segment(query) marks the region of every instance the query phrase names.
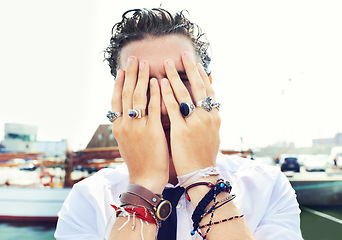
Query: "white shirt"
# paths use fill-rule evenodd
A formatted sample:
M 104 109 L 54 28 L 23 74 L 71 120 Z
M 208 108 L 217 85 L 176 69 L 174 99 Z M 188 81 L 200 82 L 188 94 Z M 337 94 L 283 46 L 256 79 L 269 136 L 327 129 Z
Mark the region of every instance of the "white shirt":
M 300 210 L 296 198 L 295 192 L 286 177 L 278 168 L 261 164 L 247 159 L 231 156 L 227 156 L 220 154 L 217 160 L 217 166 L 223 179 L 230 181 L 232 188 L 232 194 L 236 194 L 235 203 L 244 217 L 252 233 L 257 240 L 293 240 L 302 239 L 300 228 Z M 128 173 L 126 165 L 123 164 L 115 169 L 103 169 L 92 176 L 74 185 L 69 195 L 66 199 L 60 212 L 55 236 L 56 240 L 103 240 L 102 236 L 105 231 L 105 239 L 108 239 L 110 232 L 115 220 L 114 210 L 109 204 L 120 205 L 119 197 L 120 193 L 124 192 L 128 183 Z M 191 216 L 194 209 L 191 202 L 187 201 L 184 194 L 180 198 L 177 210 L 177 239 L 186 240 L 196 240 L 203 239 L 197 234 L 191 237 L 192 223 Z M 108 230 L 104 230 L 109 221 Z M 169 183 L 166 187 L 174 187 Z

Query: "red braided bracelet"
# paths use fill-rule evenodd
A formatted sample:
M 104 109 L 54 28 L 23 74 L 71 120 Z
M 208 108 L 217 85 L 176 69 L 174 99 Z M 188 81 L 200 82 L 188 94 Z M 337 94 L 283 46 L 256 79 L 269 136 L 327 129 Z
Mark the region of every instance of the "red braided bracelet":
M 131 214 L 133 214 L 137 217 L 143 220 L 153 224 L 157 224 L 157 223 L 154 216 L 152 214 L 147 208 L 143 207 L 126 207 L 122 209 L 123 208 L 118 208 L 114 205 L 110 205 L 116 210 L 116 216 L 118 216 L 120 212 L 124 211 L 123 210 Z
M 189 190 L 194 187 L 202 185 L 207 186 L 210 188 L 214 187 L 216 185 L 210 182 L 198 182 L 193 184 L 192 184 L 185 188 L 185 192 L 187 200 L 190 201 L 191 201 L 189 196 L 188 194 L 188 190 Z

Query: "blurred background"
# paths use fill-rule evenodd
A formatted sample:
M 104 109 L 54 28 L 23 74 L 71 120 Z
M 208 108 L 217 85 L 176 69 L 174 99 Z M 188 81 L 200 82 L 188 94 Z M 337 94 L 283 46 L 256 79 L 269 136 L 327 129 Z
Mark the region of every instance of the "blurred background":
M 44 155 L 6 157 L 4 161 L 11 160 L 0 170 L 3 186 L 22 178 L 21 184 L 28 185 L 26 176 L 11 172 L 15 179 L 10 181 L 7 176 L 8 172 L 19 166 L 26 166 L 29 162 L 38 169 L 39 184 L 49 188 L 65 186 L 65 172 L 73 173 L 68 180 L 71 187 L 73 179 L 82 179 L 98 169 L 98 163 L 104 164 L 101 159 L 112 159 L 112 166 L 116 167 L 115 154 L 82 159 L 76 152 L 83 152 L 90 147 L 103 147 L 107 144 L 100 143 L 105 135 L 113 142 L 113 137 L 103 129 L 111 130 L 106 117 L 115 82 L 104 59 L 103 51 L 109 43 L 112 26 L 121 19 L 122 13 L 128 9 L 145 7 L 151 8 L 160 6 L 173 12 L 186 9 L 191 20 L 201 26 L 211 43 L 212 59 L 211 68 L 217 101 L 222 102 L 221 150 L 228 154 L 241 154 L 252 159 L 281 167 L 287 157 L 295 157 L 301 172 L 317 171 L 326 175 L 309 175 L 317 184 L 330 183 L 327 195 L 333 191 L 335 198 L 340 199 L 342 192 L 340 188 L 341 178 L 333 161 L 341 151 L 335 148 L 342 144 L 341 84 L 342 80 L 342 36 L 341 32 L 342 18 L 342 3 L 337 0 L 299 0 L 276 1 L 272 0 L 212 1 L 163 1 L 147 0 L 143 1 L 77 0 L 70 1 L 15 0 L 0 2 L 0 27 L 1 31 L 0 46 L 0 152 L 44 152 Z M 335 222 L 309 211 L 303 210 L 304 228 L 309 230 L 313 223 L 322 226 L 335 237 L 342 221 L 342 210 L 334 205 L 333 210 L 324 210 L 324 214 L 334 217 Z M 39 225 L 20 227 L 16 225 L 0 224 L 0 239 L 7 239 L 14 234 L 38 234 L 30 239 L 52 239 L 54 224 L 46 228 Z M 322 185 L 306 188 L 307 178 L 298 185 L 297 191 L 313 189 Z M 324 239 L 315 234 L 305 233 L 306 239 Z M 287 175 L 295 187 L 297 172 Z M 82 175 L 85 169 L 81 162 L 86 164 L 87 175 Z M 70 163 L 70 156 L 74 156 L 74 163 Z M 60 193 L 62 201 L 67 193 Z M 321 214 L 321 208 L 313 209 Z M 26 140 L 17 140 L 25 135 Z M 47 185 L 42 179 L 47 179 Z

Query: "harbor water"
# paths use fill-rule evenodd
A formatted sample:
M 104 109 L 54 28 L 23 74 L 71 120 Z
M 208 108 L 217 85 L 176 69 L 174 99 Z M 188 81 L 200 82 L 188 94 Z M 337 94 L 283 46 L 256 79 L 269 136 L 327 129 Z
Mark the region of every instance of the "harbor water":
M 342 207 L 338 208 L 326 208 L 322 209 L 301 207 L 302 212 L 301 215 L 301 228 L 304 240 L 342 240 Z M 17 224 L 10 223 L 0 222 L 0 239 L 3 240 L 51 240 L 55 239 L 53 236 L 55 229 L 55 225 L 37 225 Z

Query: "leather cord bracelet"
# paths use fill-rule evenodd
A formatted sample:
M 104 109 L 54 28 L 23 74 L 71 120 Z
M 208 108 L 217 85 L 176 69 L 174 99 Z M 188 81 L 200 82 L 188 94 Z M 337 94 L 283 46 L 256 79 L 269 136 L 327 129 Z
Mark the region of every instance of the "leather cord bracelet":
M 152 211 L 154 211 L 153 208 L 153 206 L 146 201 L 140 197 L 134 194 L 126 192 L 123 193 L 119 196 L 121 197 L 119 197 L 122 204 L 120 206 L 130 205 L 144 207 Z
M 188 192 L 191 188 L 202 185 L 206 186 L 210 188 L 211 188 L 216 185 L 210 182 L 198 182 L 193 184 L 192 184 L 185 188 L 186 199 L 189 201 L 191 201 L 190 196 L 189 198 Z
M 193 226 L 193 230 L 191 231 L 191 235 L 194 235 L 196 230 L 199 228 L 199 223 L 201 222 L 202 216 L 206 208 L 210 203 L 211 201 L 215 200 L 217 195 L 223 191 L 230 193 L 232 188 L 229 182 L 224 182 L 224 180 L 220 178 L 217 182 L 210 190 L 202 199 L 198 204 L 194 211 L 192 216 Z
M 135 184 L 129 184 L 127 188 L 126 192 L 121 194 L 120 199 L 124 204 L 129 204 L 138 206 L 142 206 L 147 208 L 154 212 L 155 216 L 160 220 L 166 220 L 171 213 L 172 209 L 171 203 L 167 200 L 164 200 L 160 194 L 155 194 L 151 191 L 147 189 L 142 186 Z

